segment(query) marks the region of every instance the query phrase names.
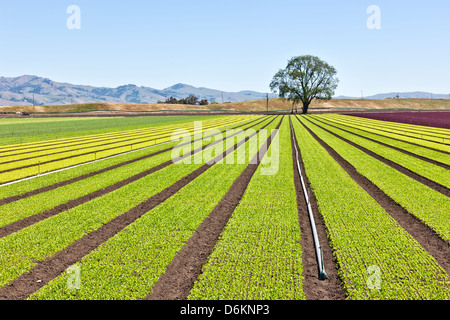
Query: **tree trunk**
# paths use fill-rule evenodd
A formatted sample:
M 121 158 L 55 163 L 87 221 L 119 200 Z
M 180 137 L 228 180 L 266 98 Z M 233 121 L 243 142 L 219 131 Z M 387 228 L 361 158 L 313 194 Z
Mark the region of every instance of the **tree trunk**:
M 303 102 L 302 112 L 303 114 L 307 114 L 310 103 L 311 102 Z

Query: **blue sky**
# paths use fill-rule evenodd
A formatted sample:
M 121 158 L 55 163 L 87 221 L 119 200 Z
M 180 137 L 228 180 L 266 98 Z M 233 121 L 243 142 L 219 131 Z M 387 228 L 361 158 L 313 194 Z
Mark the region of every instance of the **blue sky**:
M 345 0 L 340 1 L 286 0 L 171 0 L 167 1 L 45 0 L 0 0 L 0 75 L 9 77 L 30 74 L 46 77 L 56 81 L 99 86 L 114 87 L 125 84 L 133 84 L 161 89 L 180 82 L 198 86 L 230 91 L 250 90 L 268 92 L 271 79 L 278 69 L 283 68 L 291 57 L 306 54 L 316 55 L 337 68 L 340 84 L 335 95 L 361 96 L 361 89 L 365 96 L 383 92 L 428 91 L 435 93 L 450 93 L 450 0 L 413 1 Z M 80 29 L 70 30 L 65 23 L 70 16 L 66 11 L 71 4 L 80 7 Z M 372 16 L 366 12 L 370 4 L 380 7 L 380 29 L 368 29 L 367 20 Z

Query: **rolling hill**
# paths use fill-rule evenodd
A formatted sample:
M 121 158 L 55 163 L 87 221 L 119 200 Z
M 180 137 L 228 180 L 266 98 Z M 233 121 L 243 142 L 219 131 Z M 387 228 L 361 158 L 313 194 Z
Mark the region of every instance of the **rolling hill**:
M 178 99 L 185 98 L 189 95 L 193 95 L 201 99 L 206 99 L 210 101 L 225 102 L 233 102 L 260 99 L 265 98 L 266 94 L 252 91 L 228 92 L 201 87 L 199 88 L 185 84 L 180 83 L 161 90 L 148 87 L 138 86 L 131 84 L 123 85 L 115 88 L 97 87 L 56 82 L 49 79 L 31 75 L 25 75 L 17 77 L 0 77 L 0 105 L 7 106 L 34 105 L 59 105 L 93 103 L 97 102 L 102 103 L 156 103 L 158 100 L 163 101 L 171 96 Z M 276 97 L 271 94 L 270 97 Z

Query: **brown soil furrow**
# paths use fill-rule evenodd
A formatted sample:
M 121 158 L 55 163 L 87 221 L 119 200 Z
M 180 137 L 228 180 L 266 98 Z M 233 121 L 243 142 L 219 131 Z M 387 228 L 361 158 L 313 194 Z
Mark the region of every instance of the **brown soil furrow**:
M 385 158 L 370 150 L 357 144 L 330 131 L 316 124 L 313 124 L 325 131 L 331 134 L 337 138 L 364 152 L 365 153 L 389 166 L 394 169 L 419 182 L 440 193 L 450 198 L 450 189 L 438 183 L 416 173 L 407 168 L 406 168 L 395 162 Z M 306 119 L 308 122 L 313 123 L 308 120 Z
M 173 149 L 171 147 L 153 153 L 130 160 L 96 171 L 63 181 L 47 186 L 40 188 L 21 194 L 1 199 L 0 200 L 0 206 L 32 196 L 45 192 L 67 185 L 71 184 L 76 182 L 93 176 L 99 174 L 133 163 L 142 160 L 155 156 Z M 181 147 L 188 144 L 199 141 L 203 139 L 201 138 L 189 142 L 177 145 L 176 147 Z M 265 119 L 244 128 L 243 130 L 262 123 Z M 202 138 L 207 138 L 212 136 L 211 134 Z
M 306 129 L 327 151 L 341 166 L 350 176 L 357 183 L 394 219 L 398 222 L 400 226 L 408 232 L 411 236 L 415 238 L 424 249 L 437 260 L 438 264 L 448 273 L 450 273 L 450 248 L 448 243 L 439 237 L 437 233 L 397 203 L 374 184 L 360 173 L 347 161 L 343 158 L 333 149 L 321 139 L 298 119 L 298 120 Z
M 99 228 L 81 238 L 54 255 L 39 262 L 30 271 L 23 274 L 0 289 L 0 300 L 23 300 L 63 272 L 71 265 L 80 260 L 86 255 L 140 217 L 165 201 L 189 183 L 207 170 L 218 161 L 234 151 L 239 146 L 247 141 L 252 137 L 249 136 L 221 154 L 214 158 L 211 164 L 206 163 L 164 190 L 110 221 Z
M 122 187 L 160 170 L 172 164 L 174 160 L 169 160 L 152 168 L 139 173 L 126 179 L 109 186 L 86 195 L 69 201 L 68 202 L 57 206 L 51 209 L 45 211 L 17 221 L 0 228 L 0 238 L 7 236 L 22 229 L 30 226 L 38 222 L 88 202 L 94 199 L 116 190 Z M 187 154 L 177 159 L 177 160 L 181 160 L 206 148 L 215 145 L 221 141 L 215 141 L 211 143 L 192 151 L 191 154 Z M 230 135 L 231 137 L 235 135 Z M 164 152 L 161 151 L 157 153 Z
M 395 150 L 414 157 L 441 167 L 445 169 L 450 170 L 450 165 L 434 160 L 428 158 L 397 147 L 390 145 L 374 139 L 369 138 L 341 128 L 326 122 L 321 119 L 317 118 L 312 118 L 315 120 L 321 123 L 343 131 L 345 132 L 356 136 L 370 141 Z
M 317 206 L 316 198 L 309 185 L 297 140 L 294 134 L 291 138 L 292 144 L 292 155 L 293 161 L 294 181 L 297 197 L 298 218 L 301 232 L 302 264 L 303 266 L 303 286 L 302 288 L 307 300 L 345 300 L 345 295 L 341 281 L 338 275 L 337 265 L 333 255 L 333 251 L 329 243 L 325 224 Z M 300 167 L 307 190 L 313 214 L 319 241 L 322 248 L 322 254 L 325 268 L 328 278 L 327 280 L 319 280 L 318 274 L 319 272 L 313 236 L 308 213 L 307 206 L 296 163 L 295 144 L 297 147 Z M 291 132 L 293 131 L 291 118 L 290 118 Z
M 243 195 L 253 175 L 256 171 L 261 159 L 264 155 L 258 152 L 255 157 L 234 182 L 223 198 L 205 219 L 192 236 L 173 259 L 171 263 L 166 269 L 165 273 L 160 276 L 158 281 L 154 286 L 151 293 L 147 295 L 146 299 L 151 300 L 185 300 L 188 296 L 203 267 L 212 251 L 217 240 Z M 268 137 L 267 143 L 267 150 L 273 139 L 273 134 Z M 280 127 L 282 119 L 276 128 Z

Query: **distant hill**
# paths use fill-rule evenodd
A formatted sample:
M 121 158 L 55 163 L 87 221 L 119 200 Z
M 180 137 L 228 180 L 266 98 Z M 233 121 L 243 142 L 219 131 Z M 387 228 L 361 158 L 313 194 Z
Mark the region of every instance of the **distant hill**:
M 210 101 L 225 102 L 232 102 L 245 101 L 265 98 L 267 94 L 253 91 L 225 92 L 218 90 L 200 87 L 200 88 L 180 83 L 161 90 L 143 86 L 139 87 L 133 84 L 122 85 L 116 88 L 98 87 L 56 82 L 49 79 L 31 75 L 25 75 L 17 77 L 0 77 L 0 105 L 9 106 L 29 105 L 33 104 L 33 93 L 34 95 L 34 105 L 55 105 L 78 104 L 98 102 L 105 103 L 155 103 L 159 100 L 162 101 L 172 96 L 178 99 L 185 98 L 189 95 L 193 95 L 201 99 L 206 99 Z M 270 94 L 271 99 L 276 95 Z
M 446 99 L 450 98 L 450 94 L 436 94 L 428 92 L 423 92 L 417 91 L 415 92 L 395 92 L 378 94 L 370 96 L 364 97 L 364 99 L 380 100 L 385 99 L 391 98 L 395 98 L 406 99 Z M 361 97 L 338 96 L 333 99 L 360 99 Z

